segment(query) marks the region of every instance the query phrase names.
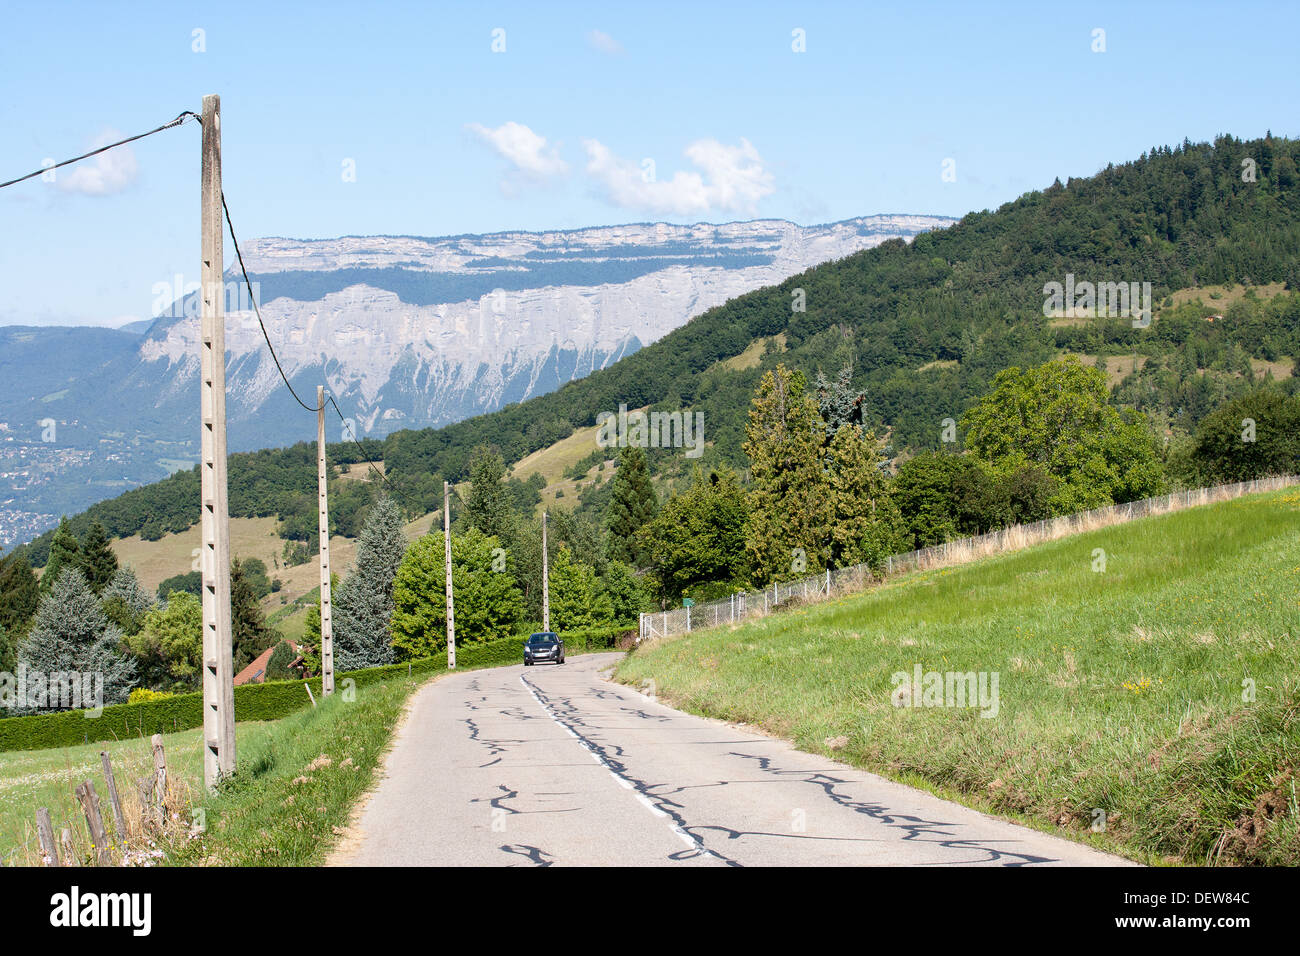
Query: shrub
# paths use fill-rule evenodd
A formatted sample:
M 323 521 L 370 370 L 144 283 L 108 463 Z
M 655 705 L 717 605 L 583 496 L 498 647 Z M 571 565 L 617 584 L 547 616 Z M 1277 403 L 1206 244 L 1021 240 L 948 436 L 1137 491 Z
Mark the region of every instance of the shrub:
M 171 693 L 155 691 L 150 689 L 141 687 L 131 691 L 127 702 L 131 704 L 168 699 L 177 696 Z

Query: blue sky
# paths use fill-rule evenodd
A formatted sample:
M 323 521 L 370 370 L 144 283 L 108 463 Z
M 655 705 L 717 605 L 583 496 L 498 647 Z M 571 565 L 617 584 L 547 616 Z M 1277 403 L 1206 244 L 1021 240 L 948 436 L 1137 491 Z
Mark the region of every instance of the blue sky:
M 1232 135 L 1297 135 L 1300 80 L 1294 47 L 1300 26 L 1299 4 L 1110 3 L 529 3 L 54 3 L 8 5 L 0 52 L 0 181 L 84 151 L 103 137 L 151 129 L 214 92 L 222 95 L 225 191 L 241 236 L 329 237 L 348 234 L 446 234 L 555 229 L 638 221 L 692 222 L 777 217 L 808 224 L 890 211 L 958 215 L 997 206 L 1027 190 L 1133 158 L 1152 146 Z M 155 283 L 197 279 L 199 128 L 191 123 L 132 145 L 130 154 L 0 191 L 0 324 L 117 324 L 150 315 Z M 1105 30 L 1105 52 L 1093 52 L 1097 28 Z M 805 52 L 793 51 L 795 29 L 804 31 Z M 504 52 L 492 51 L 496 29 L 504 29 Z M 941 176 L 948 158 L 956 180 Z

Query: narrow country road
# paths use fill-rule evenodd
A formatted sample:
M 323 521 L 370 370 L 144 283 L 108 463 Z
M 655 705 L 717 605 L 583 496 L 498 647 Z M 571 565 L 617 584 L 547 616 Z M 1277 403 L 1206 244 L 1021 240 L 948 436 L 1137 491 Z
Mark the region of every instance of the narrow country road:
M 333 861 L 351 865 L 521 865 L 712 866 L 811 865 L 1115 865 L 1127 862 L 1069 841 L 999 820 L 772 739 L 676 711 L 601 677 L 619 654 L 576 656 L 563 666 L 511 667 L 452 674 L 417 691 L 377 789 L 361 812 L 357 831 Z

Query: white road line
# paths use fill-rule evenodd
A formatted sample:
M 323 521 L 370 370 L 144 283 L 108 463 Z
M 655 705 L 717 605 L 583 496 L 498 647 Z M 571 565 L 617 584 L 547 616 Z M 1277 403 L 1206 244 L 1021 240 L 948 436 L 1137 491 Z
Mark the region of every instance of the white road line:
M 540 698 L 521 673 L 520 681 L 546 715 L 577 740 L 610 775 L 625 789 L 635 789 L 634 783 L 618 773 L 608 761 L 591 745 L 564 723 L 550 707 Z M 721 859 L 704 845 L 697 837 L 674 823 L 669 827 L 688 847 L 706 855 Z M 647 796 L 637 792 L 636 799 L 655 816 L 671 820 L 669 814 L 654 806 Z

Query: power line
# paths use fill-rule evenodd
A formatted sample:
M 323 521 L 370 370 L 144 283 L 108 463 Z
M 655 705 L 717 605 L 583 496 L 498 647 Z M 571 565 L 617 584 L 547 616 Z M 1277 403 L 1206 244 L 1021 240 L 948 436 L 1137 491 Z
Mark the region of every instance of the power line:
M 1 189 L 42 175 L 48 171 L 72 164 L 126 144 L 136 141 L 182 124 L 191 117 L 201 122 L 201 118 L 195 113 L 191 111 L 183 111 L 173 120 L 154 129 L 96 149 L 88 153 L 47 166 L 28 174 L 0 184 Z
M 412 503 L 389 482 L 384 472 L 380 470 L 374 461 L 370 459 L 364 447 L 355 437 L 354 430 L 348 424 L 331 393 L 326 400 L 332 405 L 345 429 L 346 434 L 351 439 L 368 463 L 370 467 L 380 478 L 388 489 L 409 505 Z
M 274 347 L 271 341 L 260 311 L 235 233 L 229 210 L 223 194 L 222 205 L 233 245 L 256 317 L 273 360 L 286 387 L 299 405 L 309 412 L 316 413 L 320 412 L 323 406 L 309 405 L 300 398 L 289 381 Z M 342 424 L 348 437 L 355 444 L 370 467 L 389 490 L 409 505 L 410 501 L 389 482 L 386 476 L 369 456 L 364 447 L 357 439 L 332 394 L 326 396 L 326 401 L 332 405 Z
M 228 206 L 222 191 L 221 203 L 227 225 L 254 312 L 273 360 L 285 386 L 298 404 L 305 410 L 316 413 L 323 408 L 304 402 L 290 383 L 270 338 L 259 307 L 237 240 Z M 49 171 L 87 159 L 113 149 L 181 125 L 190 117 L 202 123 L 202 117 L 191 111 L 182 111 L 176 118 L 149 131 L 129 137 L 78 156 L 47 166 L 25 175 L 0 184 L 1 189 L 42 175 Z M 327 397 L 345 427 L 345 431 L 369 465 L 391 492 L 409 503 L 404 495 L 397 490 L 369 456 L 364 447 L 356 438 L 332 395 Z
M 315 413 L 321 411 L 320 407 L 309 405 L 300 398 L 289 382 L 278 357 L 261 316 L 259 307 L 240 250 L 223 192 L 221 198 L 222 206 L 231 238 L 255 314 L 260 326 L 274 362 L 285 385 L 293 397 L 305 410 Z

